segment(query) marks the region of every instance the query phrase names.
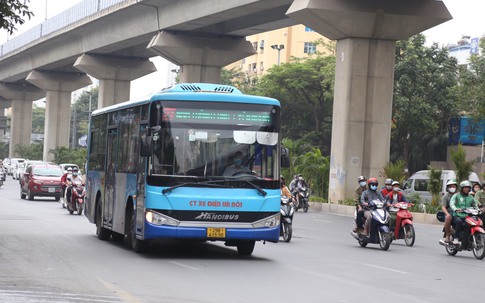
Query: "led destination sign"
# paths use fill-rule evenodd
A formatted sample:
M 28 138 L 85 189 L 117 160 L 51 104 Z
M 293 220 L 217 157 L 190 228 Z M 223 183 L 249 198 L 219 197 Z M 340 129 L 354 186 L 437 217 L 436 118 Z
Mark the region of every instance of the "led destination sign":
M 163 121 L 169 121 L 173 123 L 198 123 L 221 124 L 238 124 L 261 125 L 268 125 L 272 122 L 271 116 L 269 112 L 245 111 L 226 110 L 208 109 L 177 108 L 176 108 L 163 108 Z

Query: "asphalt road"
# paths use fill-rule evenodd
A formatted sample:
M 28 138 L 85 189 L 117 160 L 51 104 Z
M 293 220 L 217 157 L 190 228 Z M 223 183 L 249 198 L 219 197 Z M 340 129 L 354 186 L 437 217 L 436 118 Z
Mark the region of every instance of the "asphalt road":
M 0 302 L 226 302 L 424 302 L 481 301 L 485 261 L 476 260 L 471 252 L 461 252 L 455 257 L 448 256 L 438 240 L 441 236 L 441 226 L 416 224 L 417 239 L 414 247 L 407 247 L 402 240 L 393 242 L 389 251 L 381 251 L 376 244 L 362 249 L 349 233 L 352 218 L 324 213 L 296 213 L 294 225 L 294 236 L 290 243 L 257 243 L 253 255 L 245 258 L 238 255 L 235 248 L 225 246 L 221 243 L 187 243 L 176 241 L 163 241 L 152 245 L 147 254 L 136 254 L 119 242 L 97 240 L 94 227 L 84 216 L 70 215 L 52 199 L 20 200 L 18 183 L 9 178 L 0 191 Z

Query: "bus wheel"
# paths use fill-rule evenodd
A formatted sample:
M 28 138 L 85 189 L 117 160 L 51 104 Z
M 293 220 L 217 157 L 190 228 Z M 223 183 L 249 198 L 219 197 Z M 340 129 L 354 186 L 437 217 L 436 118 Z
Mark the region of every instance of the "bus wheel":
M 98 239 L 105 241 L 105 240 L 109 240 L 111 234 L 109 230 L 108 230 L 102 226 L 102 212 L 101 203 L 102 202 L 98 201 L 96 215 L 96 232 Z
M 254 249 L 255 245 L 255 241 L 241 241 L 237 243 L 237 248 L 239 255 L 243 256 L 247 256 L 251 255 Z
M 132 211 L 128 211 L 128 215 L 130 219 L 130 223 L 129 227 L 127 234 L 127 240 L 130 242 L 132 250 L 137 253 L 144 253 L 147 249 L 148 243 L 145 241 L 138 239 L 137 239 L 135 230 L 136 226 L 135 222 L 136 218 L 135 217 L 135 213 Z

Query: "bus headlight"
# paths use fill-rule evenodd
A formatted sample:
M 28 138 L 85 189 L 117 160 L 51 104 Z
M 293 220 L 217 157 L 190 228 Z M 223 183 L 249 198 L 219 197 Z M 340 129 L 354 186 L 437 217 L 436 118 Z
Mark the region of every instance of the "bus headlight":
M 179 221 L 172 218 L 164 215 L 157 212 L 151 211 L 147 211 L 146 215 L 146 219 L 149 223 L 160 226 L 163 225 L 177 226 L 181 223 Z
M 278 226 L 279 226 L 280 222 L 280 215 L 278 212 L 278 214 L 271 216 L 261 220 L 257 221 L 251 224 L 255 228 L 271 227 Z

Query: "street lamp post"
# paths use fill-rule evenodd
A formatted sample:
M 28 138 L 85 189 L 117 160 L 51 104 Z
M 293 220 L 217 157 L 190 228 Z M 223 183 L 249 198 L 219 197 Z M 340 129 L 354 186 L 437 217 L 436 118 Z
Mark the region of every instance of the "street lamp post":
M 276 49 L 278 51 L 277 64 L 278 65 L 280 65 L 280 54 L 281 50 L 285 49 L 283 44 L 278 45 L 274 44 L 276 45 L 271 45 L 272 50 L 273 49 Z

